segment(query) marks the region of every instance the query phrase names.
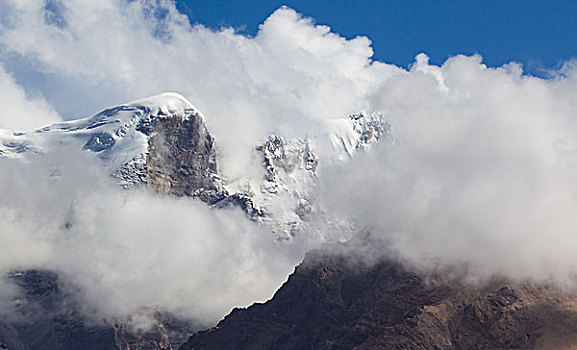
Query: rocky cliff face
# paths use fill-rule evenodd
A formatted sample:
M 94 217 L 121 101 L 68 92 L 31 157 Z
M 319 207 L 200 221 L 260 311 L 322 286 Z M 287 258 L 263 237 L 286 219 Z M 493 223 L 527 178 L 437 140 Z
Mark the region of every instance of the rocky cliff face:
M 146 140 L 142 151 L 129 161 L 113 172 L 113 177 L 117 179 L 120 184 L 128 188 L 140 185 L 146 185 L 152 190 L 168 195 L 197 197 L 206 202 L 213 202 L 226 195 L 222 182 L 217 173 L 216 153 L 213 139 L 206 127 L 203 116 L 187 101 L 180 95 L 167 95 L 162 95 L 165 103 L 175 105 L 179 108 L 146 108 L 144 113 L 135 113 L 138 119 L 134 127 L 134 132 L 143 136 Z M 95 149 L 91 147 L 89 149 L 97 152 L 101 152 L 101 147 Z
M 214 148 L 214 142 L 199 114 L 191 113 L 185 118 L 158 118 L 155 122 L 153 132 L 148 142 L 148 156 L 146 162 L 146 180 L 150 188 L 159 192 L 179 196 L 194 196 L 205 199 L 223 191 L 223 189 L 217 174 L 216 154 Z
M 347 258 L 337 254 L 317 251 L 311 253 L 270 301 L 264 304 L 256 304 L 246 309 L 236 309 L 214 328 L 194 335 L 180 350 L 237 349 L 484 349 L 574 349 L 577 345 L 577 294 L 563 291 L 551 286 L 509 283 L 497 280 L 474 286 L 465 284 L 457 278 L 450 279 L 421 274 L 410 270 L 391 260 L 369 266 L 352 262 Z

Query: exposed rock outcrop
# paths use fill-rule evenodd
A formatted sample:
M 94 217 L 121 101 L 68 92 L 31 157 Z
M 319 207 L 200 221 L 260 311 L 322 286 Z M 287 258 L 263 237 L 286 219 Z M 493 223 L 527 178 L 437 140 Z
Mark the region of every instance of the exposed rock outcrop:
M 224 191 L 217 174 L 216 153 L 214 147 L 214 141 L 207 129 L 201 116 L 193 111 L 183 118 L 157 117 L 154 123 L 152 133 L 148 141 L 148 156 L 146 162 L 146 180 L 150 188 L 159 192 L 179 196 L 195 196 L 205 199 Z

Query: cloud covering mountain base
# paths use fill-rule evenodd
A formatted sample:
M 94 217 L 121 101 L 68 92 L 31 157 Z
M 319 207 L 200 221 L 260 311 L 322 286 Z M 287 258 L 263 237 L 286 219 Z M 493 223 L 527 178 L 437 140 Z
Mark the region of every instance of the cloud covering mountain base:
M 202 202 L 188 198 L 177 199 L 153 194 L 145 190 L 125 191 L 112 185 L 93 155 L 61 150 L 25 165 L 3 160 L 0 165 L 0 184 L 3 195 L 0 205 L 0 235 L 4 250 L 0 264 L 2 273 L 30 268 L 54 270 L 62 274 L 63 278 L 81 290 L 86 313 L 98 318 L 113 317 L 126 317 L 149 309 L 169 312 L 205 325 L 216 322 L 235 306 L 249 305 L 256 300 L 268 300 L 302 257 L 303 248 L 298 243 L 287 247 L 273 241 L 271 232 L 249 220 L 240 210 L 227 209 L 213 210 Z
M 418 266 L 466 265 L 475 276 L 504 275 L 513 278 L 571 281 L 577 268 L 572 252 L 577 245 L 577 172 L 577 71 L 572 61 L 546 79 L 524 75 L 521 66 L 514 63 L 494 68 L 485 66 L 480 56 L 451 56 L 442 66 L 430 65 L 422 54 L 408 70 L 371 60 L 372 50 L 368 38 L 346 39 L 288 8 L 277 9 L 261 26 L 256 37 L 246 37 L 227 27 L 217 32 L 198 25 L 192 27 L 171 1 L 71 1 L 47 8 L 45 1 L 0 1 L 0 96 L 9 97 L 0 113 L 0 128 L 29 129 L 57 120 L 90 115 L 105 107 L 164 91 L 180 91 L 207 116 L 206 122 L 220 149 L 222 172 L 230 180 L 249 173 L 251 149 L 273 131 L 289 138 L 323 134 L 326 122 L 361 110 L 381 112 L 390 123 L 394 140 L 341 165 L 324 163 L 319 170 L 322 204 L 343 218 L 352 217 L 387 245 L 370 251 L 374 258 L 393 253 Z M 0 242 L 6 253 L 0 256 L 1 272 L 36 266 L 58 270 L 83 288 L 88 305 L 100 316 L 127 315 L 142 307 L 154 305 L 210 325 L 233 308 L 270 297 L 309 247 L 296 241 L 286 246 L 274 242 L 266 229 L 247 220 L 240 212 L 211 210 L 197 200 L 160 197 L 143 191 L 123 192 L 109 184 L 94 158 L 62 149 L 44 159 L 28 163 L 0 160 Z M 320 161 L 331 151 L 320 148 Z
M 520 67 L 514 64 L 500 68 L 487 68 L 480 61 L 480 57 L 453 57 L 440 67 L 427 65 L 426 56 L 420 55 L 409 73 L 391 79 L 375 97 L 374 108 L 384 111 L 397 141 L 392 145 L 378 148 L 374 153 L 361 155 L 348 164 L 327 174 L 324 183 L 328 200 L 341 214 L 357 217 L 385 237 L 393 250 L 421 267 L 451 264 L 469 266 L 473 274 L 486 277 L 496 273 L 515 278 L 553 279 L 572 283 L 577 262 L 571 253 L 577 243 L 577 221 L 573 214 L 577 208 L 576 178 L 577 115 L 575 71 L 568 69 L 566 75 L 543 79 L 521 75 Z M 348 189 L 343 183 L 357 184 Z

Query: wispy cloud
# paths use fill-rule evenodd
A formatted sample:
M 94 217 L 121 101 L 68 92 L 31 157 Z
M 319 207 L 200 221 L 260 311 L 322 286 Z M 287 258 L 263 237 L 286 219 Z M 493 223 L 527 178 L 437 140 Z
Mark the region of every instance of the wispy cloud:
M 145 190 L 124 191 L 113 185 L 93 154 L 62 148 L 48 152 L 30 163 L 7 160 L 0 162 L 0 240 L 6 251 L 0 259 L 1 272 L 30 268 L 56 270 L 68 281 L 82 290 L 82 300 L 88 314 L 97 320 L 106 317 L 124 317 L 148 310 L 168 311 L 207 326 L 214 323 L 236 306 L 246 306 L 257 300 L 265 301 L 272 295 L 302 257 L 305 246 L 300 244 L 282 245 L 275 242 L 271 232 L 248 219 L 242 211 L 230 209 L 214 210 L 202 202 L 191 198 L 177 199 L 153 194 Z

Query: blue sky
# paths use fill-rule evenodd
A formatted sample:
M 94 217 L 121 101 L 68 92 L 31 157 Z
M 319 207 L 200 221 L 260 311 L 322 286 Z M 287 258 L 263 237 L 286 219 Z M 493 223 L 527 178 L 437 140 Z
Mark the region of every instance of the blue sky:
M 177 6 L 195 22 L 211 27 L 231 26 L 248 34 L 254 34 L 268 15 L 278 7 L 285 5 L 315 19 L 317 23 L 329 25 L 336 32 L 347 37 L 366 35 L 372 40 L 376 59 L 390 63 L 405 66 L 413 62 L 416 54 L 423 51 L 430 56 L 433 63 L 439 64 L 452 55 L 480 53 L 489 66 L 499 66 L 512 60 L 523 63 L 525 70 L 532 74 L 543 75 L 545 69 L 558 68 L 562 62 L 577 56 L 577 22 L 574 17 L 577 12 L 577 1 L 513 1 L 509 0 L 465 1 L 442 0 L 438 1 L 402 0 L 389 1 L 367 0 L 356 1 L 334 0 L 302 0 L 268 1 L 245 0 L 209 1 L 177 0 Z

